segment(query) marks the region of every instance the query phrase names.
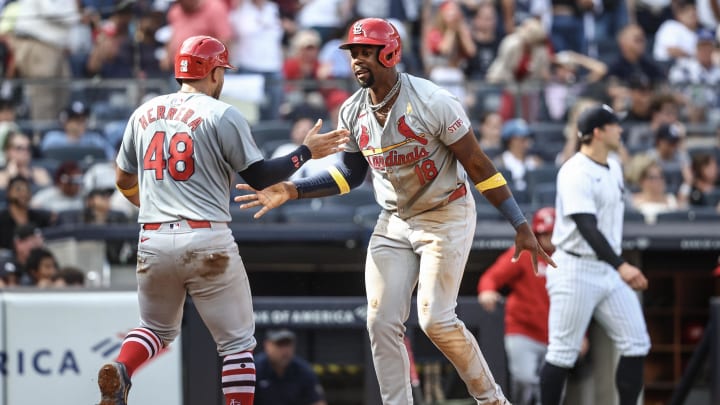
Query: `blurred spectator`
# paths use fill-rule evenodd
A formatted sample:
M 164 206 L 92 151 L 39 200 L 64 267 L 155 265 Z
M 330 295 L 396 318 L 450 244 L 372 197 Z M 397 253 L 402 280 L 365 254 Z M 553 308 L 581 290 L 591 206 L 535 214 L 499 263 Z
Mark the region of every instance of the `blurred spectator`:
M 492 159 L 496 158 L 502 151 L 502 142 L 501 135 L 503 123 L 500 114 L 496 112 L 488 112 L 481 116 L 478 134 L 479 136 L 479 141 L 482 149 L 489 158 Z
M 156 34 L 165 22 L 165 15 L 164 11 L 157 8 L 155 0 L 152 5 L 137 17 L 135 35 L 136 57 L 134 60 L 136 68 L 135 74 L 139 79 L 150 78 L 166 78 L 166 73 L 162 71 L 161 65 L 161 56 L 164 46 L 157 38 Z
M 233 37 L 233 32 L 226 3 L 221 0 L 178 0 L 170 6 L 167 15 L 167 21 L 171 29 L 171 36 L 166 45 L 166 52 L 161 61 L 161 69 L 173 71 L 175 54 L 183 41 L 189 37 L 199 35 L 208 35 L 216 38 L 232 49 L 231 41 Z
M 16 122 L 16 118 L 17 114 L 15 102 L 11 98 L 0 96 L 0 145 L 5 145 L 5 141 L 8 135 L 12 132 L 22 132 L 19 126 Z M 3 149 L 0 153 L 0 164 L 5 164 L 5 153 Z
M 54 286 L 59 287 L 81 287 L 85 286 L 85 273 L 78 268 L 69 266 L 61 267 L 54 279 Z
M 88 190 L 95 188 L 114 188 L 114 182 L 116 169 L 116 165 L 114 161 L 108 161 L 106 162 L 98 162 L 90 166 L 85 172 L 83 178 L 83 189 Z M 119 191 L 115 190 L 110 199 L 110 206 L 112 210 L 122 212 L 128 218 L 133 220 L 137 218 L 139 212 L 139 208 L 127 200 Z
M 27 261 L 26 268 L 29 279 L 23 281 L 22 285 L 29 285 L 41 288 L 53 287 L 58 273 L 58 264 L 56 259 L 52 252 L 46 248 L 42 247 L 37 247 L 30 251 Z
M 283 65 L 283 71 L 285 79 L 291 81 L 313 81 L 319 79 L 318 75 L 319 71 L 320 63 L 318 58 L 321 41 L 319 34 L 315 31 L 311 30 L 301 30 L 294 35 L 291 41 L 291 50 Z M 289 83 L 285 86 L 286 100 L 291 106 L 300 104 L 304 102 L 308 102 L 307 97 L 312 94 L 319 95 L 320 88 L 317 83 L 309 82 L 303 82 L 299 83 Z
M 686 149 L 684 141 L 686 136 L 684 125 L 677 123 L 673 124 L 664 124 L 659 127 L 655 134 L 655 143 L 654 147 L 646 152 L 647 156 L 653 159 L 659 164 L 666 175 L 675 175 L 677 179 L 668 179 L 668 183 L 670 187 L 671 191 L 675 191 L 680 182 L 691 183 L 692 175 L 689 156 Z
M 307 134 L 313 127 L 315 123 L 310 117 L 298 117 L 294 123 L 290 135 L 290 142 L 278 146 L 272 153 L 271 158 L 275 158 L 289 154 L 302 144 Z M 340 161 L 341 153 L 336 153 L 320 159 L 314 159 L 307 162 L 290 177 L 291 180 L 301 179 L 299 178 L 309 177 L 324 171 L 329 167 Z
M 436 15 L 432 16 L 432 20 L 425 22 L 428 26 L 424 29 L 423 48 L 426 52 L 424 56 L 424 65 L 428 73 L 429 78 L 455 95 L 463 104 L 467 105 L 465 86 L 465 75 L 462 69 L 465 65 L 468 59 L 474 57 L 476 53 L 475 43 L 472 38 L 469 25 L 458 3 L 453 0 L 447 0 L 440 4 Z
M 11 42 L 16 71 L 19 78 L 28 79 L 41 79 L 62 80 L 71 78 L 70 64 L 67 54 L 68 39 L 74 26 L 80 22 L 80 14 L 77 0 L 58 0 L 54 1 L 32 0 L 18 0 L 18 13 L 14 33 Z M 45 82 L 35 84 L 27 84 L 25 88 L 26 94 L 30 100 L 30 115 L 32 120 L 54 120 L 68 100 L 69 92 L 67 85 L 49 85 Z
M 12 240 L 12 250 L 9 250 L 9 254 L 5 254 L 0 262 L 0 271 L 3 275 L 2 277 L 5 285 L 12 286 L 20 284 L 23 278 L 27 279 L 28 277 L 26 270 L 27 261 L 31 251 L 36 248 L 43 246 L 44 240 L 41 232 L 39 228 L 32 224 L 20 225 L 15 229 Z
M 64 111 L 59 115 L 59 120 L 63 127 L 63 130 L 53 130 L 46 133 L 43 138 L 40 147 L 43 153 L 48 150 L 54 148 L 74 146 L 87 147 L 94 147 L 103 150 L 107 159 L 113 159 L 115 155 L 115 149 L 111 143 L 102 135 L 96 132 L 88 130 L 88 119 L 90 114 L 90 110 L 83 102 L 75 101 Z
M 718 102 L 717 89 L 720 84 L 720 64 L 713 60 L 713 53 L 715 49 L 715 35 L 709 30 L 701 29 L 698 33 L 698 38 L 695 56 L 678 59 L 671 68 L 669 74 L 669 83 L 683 88 L 683 93 L 689 102 L 688 122 L 705 122 L 707 109 L 720 107 Z
M 99 184 L 89 188 L 85 192 L 84 205 L 79 209 L 65 210 L 58 213 L 58 224 L 87 224 L 102 225 L 124 223 L 128 223 L 128 217 L 123 213 L 118 211 L 112 210 L 110 200 L 115 191 L 115 187 L 106 184 L 105 186 Z
M 103 21 L 95 37 L 94 45 L 86 64 L 86 72 L 88 76 L 97 76 L 105 78 L 128 78 L 135 77 L 137 65 L 134 60 L 135 56 L 135 40 L 131 35 L 129 28 L 133 17 L 133 3 L 123 1 L 107 20 Z
M 54 174 L 54 185 L 37 191 L 33 196 L 30 202 L 32 208 L 49 210 L 55 213 L 67 210 L 81 209 L 84 206 L 82 196 L 83 172 L 79 165 L 73 161 L 62 162 Z
M 639 155 L 631 160 L 631 162 L 628 166 L 628 175 L 629 183 L 637 186 L 638 190 L 631 195 L 630 201 L 633 208 L 643 214 L 646 223 L 651 224 L 656 223 L 657 215 L 662 213 L 675 211 L 682 208 L 682 205 L 674 194 L 667 191 L 667 183 L 661 167 L 650 157 L 643 155 Z
M 28 179 L 32 186 L 39 188 L 49 186 L 51 183 L 50 175 L 46 169 L 32 164 L 32 148 L 30 138 L 26 135 L 20 132 L 10 132 L 2 145 L 5 156 L 5 163 L 0 169 L 0 189 L 6 189 L 10 179 L 16 176 L 22 176 Z
M 488 70 L 486 79 L 489 83 L 504 84 L 512 90 L 516 90 L 516 85 L 522 83 L 549 79 L 549 68 L 552 55 L 551 47 L 547 39 L 547 34 L 540 21 L 533 19 L 527 19 L 514 32 L 504 37 L 501 42 L 498 54 Z M 504 120 L 515 117 L 519 108 L 521 117 L 533 122 L 539 113 L 540 95 L 539 90 L 525 88 L 518 101 L 508 89 L 504 91 L 501 103 L 500 112 Z
M 642 0 L 634 1 L 630 0 L 627 5 L 634 11 L 636 23 L 642 28 L 645 35 L 649 38 L 654 37 L 660 25 L 667 20 L 672 19 L 672 12 L 671 8 L 672 0 Z
M 628 132 L 626 142 L 629 148 L 634 151 L 644 151 L 652 148 L 656 142 L 656 135 L 660 127 L 664 125 L 670 125 L 678 123 L 680 105 L 678 104 L 676 96 L 669 93 L 659 93 L 651 96 L 649 107 L 649 120 L 646 125 L 636 125 L 640 122 L 641 116 L 636 115 L 632 107 L 625 120 L 635 124 Z M 641 103 L 644 105 L 646 94 L 641 95 L 643 96 L 636 97 L 633 101 L 642 97 L 643 99 Z
M 696 0 L 697 14 L 698 14 L 699 24 L 706 29 L 712 31 L 716 30 L 716 29 L 720 23 L 720 2 L 717 0 Z
M 295 335 L 292 331 L 285 329 L 268 331 L 263 344 L 264 351 L 256 355 L 255 359 L 256 375 L 256 388 L 254 400 L 254 405 L 326 405 L 323 390 L 311 366 L 295 354 Z
M 583 19 L 586 12 L 592 12 L 594 5 L 592 0 L 551 0 L 552 20 L 550 34 L 553 49 L 557 52 L 569 50 L 581 53 L 586 53 L 587 49 L 586 36 Z
M 497 157 L 494 162 L 498 168 L 504 168 L 510 171 L 514 188 L 518 190 L 525 190 L 527 186 L 525 176 L 526 172 L 533 170 L 543 164 L 542 160 L 537 156 L 529 154 L 531 144 L 532 132 L 524 119 L 513 119 L 504 123 L 501 134 L 504 152 Z
M 716 184 L 718 177 L 718 163 L 714 155 L 707 153 L 698 153 L 692 156 L 691 166 L 692 178 L 689 188 L 686 182 L 681 188 L 682 193 L 681 197 L 687 198 L 688 203 L 693 206 L 709 206 L 710 202 L 706 196 L 717 189 Z
M 588 84 L 593 83 L 603 78 L 607 71 L 607 66 L 599 60 L 571 51 L 564 51 L 555 53 L 552 66 L 552 74 L 550 80 L 544 87 L 545 102 L 548 112 L 549 118 L 556 121 L 565 118 L 567 111 L 583 92 Z
M 646 37 L 641 27 L 636 24 L 629 24 L 620 31 L 617 36 L 617 41 L 620 52 L 617 59 L 609 63 L 608 76 L 614 78 L 620 82 L 625 82 L 629 78 L 638 78 L 642 77 L 652 85 L 664 80 L 664 75 L 658 66 L 649 58 L 645 55 L 646 45 Z
M 7 190 L 7 206 L 4 210 L 0 211 L 0 248 L 11 249 L 13 237 L 16 228 L 21 225 L 32 224 L 41 228 L 49 226 L 54 223 L 54 218 L 50 211 L 30 208 L 29 204 L 31 197 L 31 190 L 29 181 L 25 178 L 21 176 L 17 176 L 10 179 Z
M 239 0 L 238 5 L 230 12 L 230 21 L 235 34 L 231 55 L 231 63 L 238 68 L 237 73 L 242 74 L 258 74 L 263 76 L 265 93 L 267 99 L 260 107 L 260 120 L 271 120 L 279 118 L 279 110 L 283 100 L 283 80 L 282 69 L 284 56 L 282 47 L 283 29 L 277 4 L 268 0 Z
M 698 21 L 697 10 L 695 4 L 687 0 L 678 0 L 673 7 L 673 19 L 667 20 L 661 24 L 655 36 L 653 51 L 653 56 L 656 61 L 661 62 L 670 62 L 682 57 L 694 57 L 696 50 Z
M 324 43 L 320 49 L 318 58 L 320 62 L 318 76 L 324 79 L 349 79 L 354 77 L 351 67 L 351 61 L 349 52 L 338 47 L 345 42 L 348 31 L 354 22 L 350 22 L 347 26 L 336 30 L 332 38 Z M 404 36 L 401 34 L 401 39 L 405 40 Z M 399 27 L 398 32 L 400 33 Z
M 505 34 L 513 33 L 518 25 L 521 25 L 523 21 L 534 18 L 543 21 L 543 24 L 549 27 L 549 22 L 552 17 L 550 1 L 544 0 L 504 0 L 500 2 L 501 20 L 502 29 Z M 494 2 L 489 3 L 494 5 Z
M 497 34 L 497 12 L 493 3 L 489 1 L 482 1 L 478 7 L 470 23 L 470 33 L 473 40 L 476 51 L 474 56 L 468 57 L 465 69 L 466 77 L 470 80 L 484 80 L 489 68 L 496 57 L 500 43 L 500 39 Z
M 318 33 L 320 38 L 320 45 L 331 39 L 337 29 L 342 29 L 351 18 L 353 10 L 354 1 L 350 0 L 304 0 L 300 2 L 301 7 L 296 16 L 296 22 L 301 30 L 311 29 Z

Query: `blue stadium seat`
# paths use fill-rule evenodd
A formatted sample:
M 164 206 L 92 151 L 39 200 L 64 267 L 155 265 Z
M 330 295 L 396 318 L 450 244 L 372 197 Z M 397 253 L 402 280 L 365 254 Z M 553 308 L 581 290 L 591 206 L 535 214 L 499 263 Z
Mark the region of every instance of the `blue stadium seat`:
M 44 150 L 42 154 L 44 159 L 52 159 L 60 162 L 71 161 L 75 161 L 82 165 L 88 165 L 93 162 L 107 160 L 104 148 L 102 148 L 87 146 L 67 146 L 63 147 L 57 147 Z
M 694 207 L 688 210 L 670 212 L 658 214 L 657 219 L 657 223 L 688 222 L 720 222 L 720 215 L 716 212 L 714 207 Z
M 525 173 L 525 178 L 527 185 L 527 189 L 530 194 L 534 194 L 536 188 L 541 185 L 551 184 L 555 185 L 559 168 L 552 164 L 548 164 L 539 167 L 533 170 L 530 170 Z
M 543 183 L 535 186 L 531 193 L 531 202 L 538 206 L 554 205 L 556 196 L 556 187 L 555 183 Z

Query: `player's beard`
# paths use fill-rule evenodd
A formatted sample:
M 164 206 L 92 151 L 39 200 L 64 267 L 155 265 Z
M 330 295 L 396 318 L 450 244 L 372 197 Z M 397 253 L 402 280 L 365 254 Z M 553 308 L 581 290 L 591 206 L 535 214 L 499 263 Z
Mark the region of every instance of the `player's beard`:
M 375 83 L 375 79 L 374 74 L 370 71 L 368 69 L 367 77 L 368 75 L 367 80 L 363 81 L 358 78 L 357 79 L 358 84 L 363 88 L 368 88 L 372 87 Z

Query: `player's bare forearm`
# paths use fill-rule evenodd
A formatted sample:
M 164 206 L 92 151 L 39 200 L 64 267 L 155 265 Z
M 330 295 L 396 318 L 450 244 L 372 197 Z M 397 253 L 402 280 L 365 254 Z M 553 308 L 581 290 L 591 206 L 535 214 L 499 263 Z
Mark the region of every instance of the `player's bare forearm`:
M 129 201 L 133 204 L 138 207 L 140 206 L 138 177 L 137 174 L 126 172 L 120 168 L 116 168 L 116 187 L 124 196 Z
M 466 135 L 456 142 L 448 146 L 463 166 L 468 174 L 473 184 L 477 184 L 493 176 L 498 172 L 496 167 L 486 154 L 482 150 L 476 139 L 472 129 Z M 483 196 L 489 200 L 493 205 L 497 207 L 504 202 L 507 198 L 511 196 L 511 190 L 505 185 L 483 191 Z

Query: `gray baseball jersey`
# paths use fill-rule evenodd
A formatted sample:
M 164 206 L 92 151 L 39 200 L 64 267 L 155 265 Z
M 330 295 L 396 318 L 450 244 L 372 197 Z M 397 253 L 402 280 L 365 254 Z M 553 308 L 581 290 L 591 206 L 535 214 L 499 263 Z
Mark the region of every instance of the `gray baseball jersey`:
M 443 204 L 455 189 L 466 182 L 466 173 L 458 164 L 457 160 L 447 146 L 461 139 L 470 130 L 470 122 L 458 99 L 446 90 L 429 81 L 405 74 L 400 74 L 401 86 L 398 97 L 384 127 L 380 126 L 368 106 L 368 90 L 360 89 L 344 103 L 340 111 L 339 128 L 347 128 L 351 132 L 350 140 L 346 146 L 348 152 L 362 152 L 372 169 L 372 177 L 377 200 L 381 207 L 390 211 L 396 211 L 401 218 L 408 218 Z
M 624 207 L 623 194 L 624 190 L 622 170 L 618 162 L 614 159 L 608 159 L 608 166 L 601 165 L 582 153 L 577 153 L 560 168 L 557 178 L 556 222 L 551 242 L 559 249 L 582 255 L 592 256 L 595 252 L 580 234 L 575 223 L 569 215 L 584 213 L 596 215 L 598 228 L 608 241 L 610 245 L 617 254 L 621 254 L 621 247 Z
M 205 220 L 220 222 L 230 222 L 229 205 L 230 193 L 234 172 L 242 171 L 251 164 L 262 159 L 262 154 L 251 135 L 248 123 L 238 110 L 223 102 L 204 94 L 179 92 L 156 97 L 139 107 L 132 115 L 124 133 L 123 140 L 116 160 L 118 167 L 127 172 L 139 174 L 140 208 L 138 222 L 143 223 L 167 222 L 182 219 Z

